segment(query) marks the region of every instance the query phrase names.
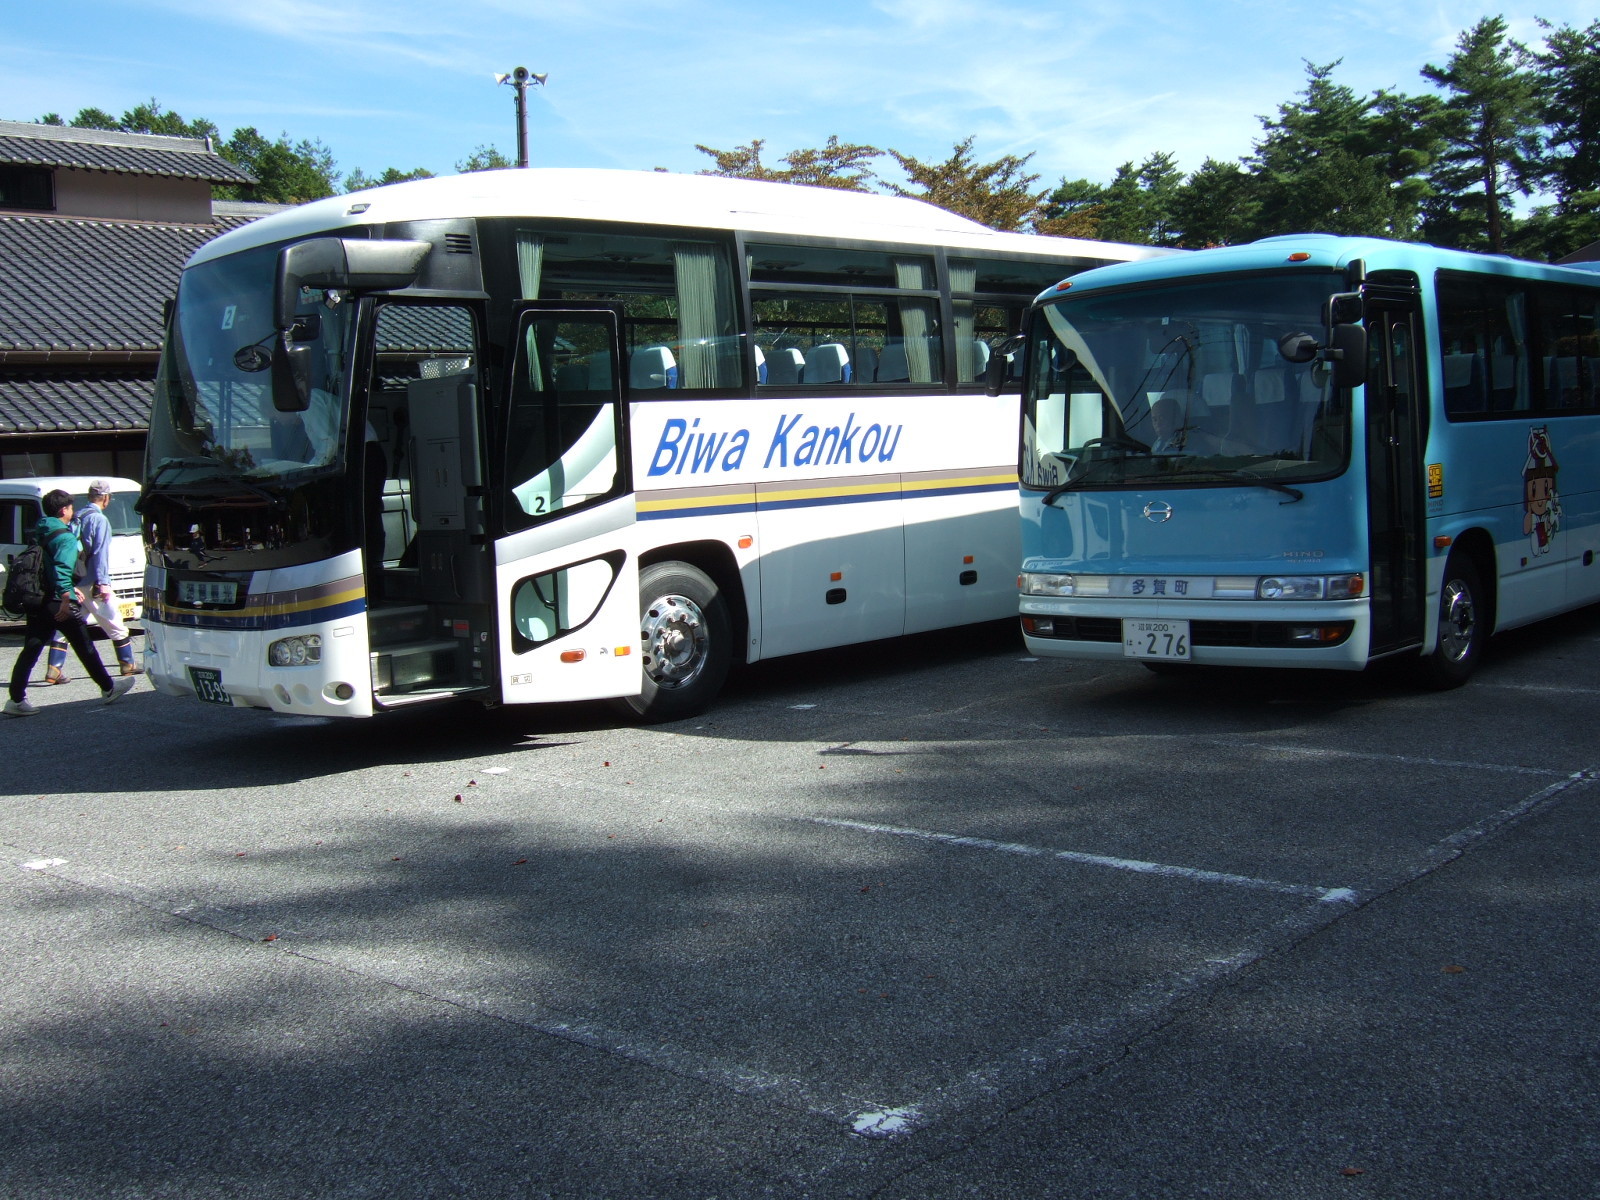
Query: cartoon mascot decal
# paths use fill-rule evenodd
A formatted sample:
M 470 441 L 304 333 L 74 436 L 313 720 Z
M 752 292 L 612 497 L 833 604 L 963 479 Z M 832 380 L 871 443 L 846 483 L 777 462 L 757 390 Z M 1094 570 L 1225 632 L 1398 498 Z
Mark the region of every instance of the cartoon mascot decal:
M 1523 472 L 1524 484 L 1524 531 L 1530 538 L 1531 553 L 1536 556 L 1549 553 L 1555 533 L 1559 530 L 1561 511 L 1556 479 L 1559 467 L 1550 444 L 1547 425 L 1529 429 L 1528 456 Z

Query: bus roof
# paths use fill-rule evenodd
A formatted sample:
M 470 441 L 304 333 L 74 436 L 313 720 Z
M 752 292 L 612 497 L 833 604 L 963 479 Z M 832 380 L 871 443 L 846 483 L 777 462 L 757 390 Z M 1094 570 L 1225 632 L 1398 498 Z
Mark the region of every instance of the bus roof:
M 1129 260 L 1086 271 L 1071 278 L 1070 290 L 1059 286 L 1043 291 L 1034 302 L 1043 304 L 1066 294 L 1166 280 L 1233 273 L 1300 267 L 1342 271 L 1354 260 L 1365 260 L 1369 269 L 1408 269 L 1420 272 L 1444 269 L 1464 270 L 1557 281 L 1593 284 L 1593 276 L 1570 265 L 1559 266 L 1514 258 L 1376 238 L 1315 234 L 1292 234 L 1272 237 L 1241 245 L 1214 248 L 1159 260 Z
M 377 224 L 457 217 L 520 217 L 843 238 L 1091 260 L 1144 258 L 1173 253 L 1159 248 L 996 231 L 921 200 L 839 189 L 710 176 L 600 169 L 556 168 L 511 168 L 416 180 L 323 199 L 262 218 L 218 237 L 195 252 L 188 265 L 266 244 Z

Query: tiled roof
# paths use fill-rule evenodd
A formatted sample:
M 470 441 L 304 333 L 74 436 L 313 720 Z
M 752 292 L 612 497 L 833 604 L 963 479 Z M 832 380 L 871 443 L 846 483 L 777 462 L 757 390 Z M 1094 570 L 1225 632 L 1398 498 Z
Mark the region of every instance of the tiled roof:
M 5 121 L 0 122 L 0 163 L 82 169 L 202 180 L 215 183 L 255 183 L 254 177 L 213 151 L 206 140 L 92 130 Z
M 39 372 L 0 372 L 0 435 L 37 432 L 142 431 L 148 426 L 153 386 L 153 370 L 145 372 L 131 371 L 114 373 L 66 374 Z
M 250 217 L 223 215 L 209 225 L 148 224 L 97 220 L 0 215 L 0 351 L 156 351 L 161 341 L 163 303 L 174 294 L 181 267 L 196 248 L 224 231 L 249 222 Z

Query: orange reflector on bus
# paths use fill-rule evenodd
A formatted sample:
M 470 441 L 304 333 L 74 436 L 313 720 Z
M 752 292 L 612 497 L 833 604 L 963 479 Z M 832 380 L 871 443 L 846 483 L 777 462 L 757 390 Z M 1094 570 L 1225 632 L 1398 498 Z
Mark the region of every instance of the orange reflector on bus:
M 1072 286 L 1072 281 L 1066 280 L 1057 284 L 1055 290 L 1059 292 L 1067 290 Z
M 1449 535 L 1436 535 L 1433 539 L 1433 545 L 1435 549 L 1443 549 L 1448 547 L 1453 543 L 1453 538 Z
M 829 578 L 831 582 L 838 582 L 842 580 L 842 572 L 831 572 Z
M 585 651 L 581 649 L 568 650 L 561 653 L 560 660 L 564 663 L 575 663 L 583 661 L 586 655 Z
M 962 560 L 964 565 L 971 565 L 974 561 L 974 556 L 970 555 L 965 555 Z
M 1288 255 L 1288 261 L 1293 262 L 1301 262 L 1308 261 L 1312 256 L 1307 252 L 1296 252 Z
M 753 537 L 746 535 L 739 538 L 737 544 L 740 549 L 749 549 L 753 544 Z
M 631 655 L 631 647 L 626 645 L 614 648 L 614 655 L 618 657 L 625 657 Z

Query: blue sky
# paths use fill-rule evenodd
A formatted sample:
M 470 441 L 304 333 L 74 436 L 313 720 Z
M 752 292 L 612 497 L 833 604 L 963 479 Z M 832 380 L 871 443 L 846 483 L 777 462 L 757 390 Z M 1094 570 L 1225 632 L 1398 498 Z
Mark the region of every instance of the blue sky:
M 1522 41 L 1539 41 L 1535 16 L 1582 27 L 1595 18 L 1594 0 L 1521 0 L 1493 7 L 1450 0 L 1304 2 L 1300 0 L 1009 0 L 1004 4 L 959 0 L 704 0 L 349 0 L 340 4 L 295 0 L 144 0 L 134 3 L 13 2 L 0 48 L 0 119 L 25 120 L 93 105 L 117 114 L 151 97 L 188 118 L 206 116 L 223 131 L 251 124 L 270 137 L 321 138 L 344 172 L 423 167 L 444 174 L 484 143 L 515 157 L 514 93 L 491 78 L 520 64 L 550 77 L 529 95 L 532 164 L 696 171 L 711 164 L 695 143 L 727 149 L 763 137 L 769 163 L 791 148 L 821 145 L 830 134 L 938 161 L 970 133 L 980 159 L 1031 152 L 1042 185 L 1064 177 L 1108 181 L 1120 163 L 1169 150 L 1184 170 L 1248 154 L 1265 115 L 1303 88 L 1306 62 L 1344 61 L 1335 78 L 1363 94 L 1384 86 L 1420 93 L 1423 63 L 1444 64 L 1459 33 L 1485 15 L 1502 14 Z

